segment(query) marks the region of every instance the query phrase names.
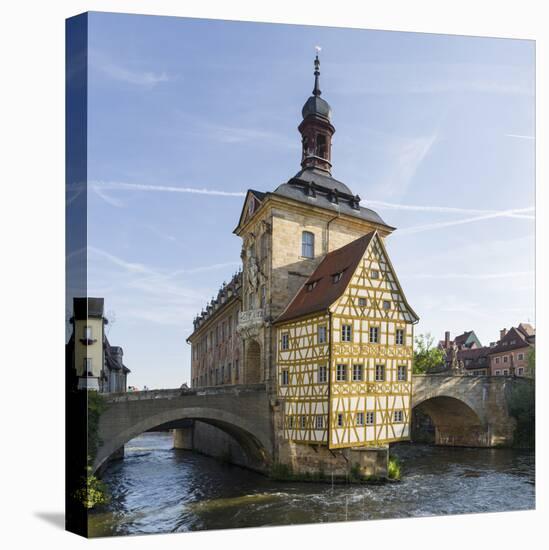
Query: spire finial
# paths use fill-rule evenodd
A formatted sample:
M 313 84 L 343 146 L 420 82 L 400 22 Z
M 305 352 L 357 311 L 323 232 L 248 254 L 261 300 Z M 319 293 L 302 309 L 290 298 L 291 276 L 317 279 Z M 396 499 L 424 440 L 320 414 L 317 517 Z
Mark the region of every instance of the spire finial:
M 319 87 L 319 77 L 320 73 L 319 66 L 320 68 L 320 63 L 318 55 L 322 48 L 319 46 L 315 46 L 316 57 L 315 58 L 314 63 L 315 69 L 314 73 L 315 77 L 315 81 L 313 93 L 314 96 L 319 96 L 321 95 L 321 91 Z

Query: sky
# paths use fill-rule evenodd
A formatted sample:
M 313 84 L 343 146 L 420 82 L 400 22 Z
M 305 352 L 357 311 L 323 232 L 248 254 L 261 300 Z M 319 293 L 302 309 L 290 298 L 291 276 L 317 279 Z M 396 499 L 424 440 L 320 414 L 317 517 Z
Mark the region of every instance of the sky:
M 454 336 L 472 328 L 485 346 L 498 338 L 500 329 L 535 320 L 535 45 L 534 41 L 290 25 L 219 21 L 152 16 L 91 13 L 88 31 L 88 296 L 104 296 L 110 344 L 123 346 L 131 386 L 177 387 L 190 379 L 190 347 L 186 342 L 194 317 L 238 268 L 241 242 L 233 233 L 247 188 L 270 192 L 298 172 L 301 152 L 299 126 L 302 106 L 312 91 L 315 46 L 320 46 L 322 96 L 331 104 L 336 131 L 332 146 L 333 176 L 345 183 L 396 230 L 385 242 L 408 301 L 421 318 L 415 333 L 431 333 L 437 341 L 448 329 Z

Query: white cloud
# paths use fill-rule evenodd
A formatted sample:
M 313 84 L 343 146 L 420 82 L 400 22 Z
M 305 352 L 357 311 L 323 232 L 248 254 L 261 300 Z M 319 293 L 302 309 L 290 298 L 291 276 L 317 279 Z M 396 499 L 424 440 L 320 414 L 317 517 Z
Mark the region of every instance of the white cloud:
M 124 190 L 133 191 L 158 192 L 199 194 L 215 196 L 236 197 L 245 197 L 245 192 L 233 192 L 218 190 L 213 190 L 204 188 L 182 187 L 174 186 L 156 185 L 140 184 L 121 182 L 116 182 L 92 181 L 90 184 L 100 189 Z
M 140 71 L 132 70 L 110 62 L 98 63 L 94 66 L 112 79 L 143 87 L 151 88 L 162 82 L 166 82 L 170 80 L 170 77 L 165 72 L 157 73 L 150 71 Z
M 507 278 L 514 278 L 528 276 L 534 277 L 534 271 L 517 271 L 515 272 L 485 273 L 446 273 L 418 274 L 412 274 L 405 277 L 408 279 L 454 279 L 477 280 L 489 280 Z
M 505 137 L 510 137 L 520 139 L 531 140 L 535 140 L 535 136 L 526 135 L 514 134 L 505 134 Z

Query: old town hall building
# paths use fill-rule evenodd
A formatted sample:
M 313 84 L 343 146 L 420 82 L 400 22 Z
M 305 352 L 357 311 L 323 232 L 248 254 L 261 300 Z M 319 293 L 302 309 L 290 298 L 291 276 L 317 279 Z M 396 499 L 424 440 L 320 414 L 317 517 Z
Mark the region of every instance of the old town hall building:
M 395 228 L 387 225 L 375 211 L 361 206 L 361 198 L 332 176 L 332 139 L 335 132 L 330 105 L 321 97 L 319 60 L 316 56 L 314 90 L 303 107 L 299 129 L 302 143 L 301 171 L 269 193 L 249 189 L 234 233 L 242 239 L 242 271 L 236 274 L 194 321 L 194 330 L 188 339 L 192 346 L 192 387 L 196 388 L 224 384 L 265 384 L 270 396 L 275 429 L 276 459 L 299 469 L 300 464 L 337 463 L 335 450 L 382 447 L 391 442 L 409 438 L 410 432 L 413 324 L 419 319 L 406 300 L 383 241 Z

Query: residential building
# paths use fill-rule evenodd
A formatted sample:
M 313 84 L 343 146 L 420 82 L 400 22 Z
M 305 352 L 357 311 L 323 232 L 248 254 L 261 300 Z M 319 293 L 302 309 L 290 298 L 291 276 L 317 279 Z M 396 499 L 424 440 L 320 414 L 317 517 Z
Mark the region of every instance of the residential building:
M 108 319 L 104 315 L 104 298 L 73 298 L 73 314 L 70 320 L 73 330 L 69 340 L 66 346 L 69 386 L 73 388 L 97 391 L 102 393 L 126 391 L 127 383 L 127 376 L 130 371 L 123 363 L 123 349 L 118 346 L 111 346 L 105 332 L 105 327 L 108 323 Z
M 509 375 L 533 377 L 535 373 L 530 370 L 528 363 L 528 357 L 530 352 L 535 346 L 535 330 L 529 323 L 521 323 L 517 327 L 513 327 L 509 330 L 503 329 L 500 332 L 500 337 L 499 341 L 490 347 L 489 355 L 490 367 L 490 374 L 493 376 L 504 376 Z

